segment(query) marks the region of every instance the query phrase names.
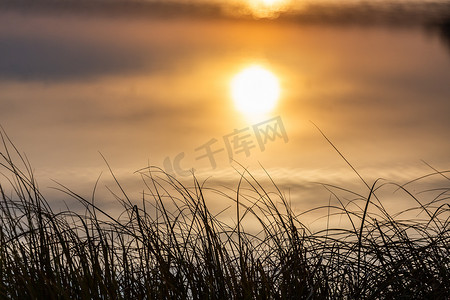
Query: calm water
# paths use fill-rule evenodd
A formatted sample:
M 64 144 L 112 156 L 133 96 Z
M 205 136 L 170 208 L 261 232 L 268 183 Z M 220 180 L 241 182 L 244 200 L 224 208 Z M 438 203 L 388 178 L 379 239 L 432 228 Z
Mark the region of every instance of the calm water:
M 402 183 L 433 171 L 422 160 L 440 170 L 450 170 L 450 48 L 442 8 L 448 2 L 439 2 L 439 10 L 426 5 L 418 8 L 412 5 L 402 13 L 397 11 L 399 2 L 384 2 L 378 6 L 374 4 L 364 14 L 359 10 L 330 14 L 329 4 L 323 4 L 324 9 L 307 10 L 297 7 L 276 12 L 279 19 L 250 19 L 196 6 L 185 11 L 164 7 L 150 13 L 102 9 L 36 7 L 32 9 L 4 7 L 0 10 L 0 123 L 16 144 L 30 159 L 41 186 L 54 202 L 62 201 L 60 194 L 46 187 L 55 186 L 51 178 L 89 197 L 98 174 L 107 169 L 99 153 L 103 154 L 130 194 L 138 195 L 143 189 L 139 176 L 132 172 L 150 165 L 159 166 L 183 180 L 191 180 L 184 174 L 193 167 L 201 180 L 211 176 L 210 183 L 237 186 L 236 163 L 230 163 L 229 156 L 265 180 L 260 164 L 266 168 L 280 187 L 299 210 L 328 202 L 329 193 L 314 182 L 329 183 L 365 193 L 365 187 L 312 123 L 316 124 L 339 149 L 369 183 L 380 177 Z M 262 65 L 278 77 L 282 93 L 275 109 L 266 115 L 251 119 L 235 110 L 230 94 L 230 81 L 239 71 L 252 64 Z M 101 185 L 114 186 L 109 176 L 104 174 Z M 408 206 L 397 199 L 389 204 L 395 208 Z M 426 187 L 441 185 L 437 180 L 426 183 Z M 105 190 L 99 198 L 112 199 Z M 403 16 L 415 16 L 414 21 Z

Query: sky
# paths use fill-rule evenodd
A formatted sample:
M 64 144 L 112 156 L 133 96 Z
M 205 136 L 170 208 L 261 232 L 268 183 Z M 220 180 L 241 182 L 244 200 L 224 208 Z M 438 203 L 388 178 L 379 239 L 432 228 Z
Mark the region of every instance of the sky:
M 206 1 L 164 4 L 153 2 L 141 9 L 131 6 L 98 2 L 90 7 L 70 1 L 65 8 L 56 1 L 30 6 L 24 1 L 0 7 L 0 124 L 19 149 L 28 156 L 41 187 L 53 202 L 68 201 L 52 188 L 60 183 L 89 198 L 98 176 L 103 173 L 100 186 L 115 186 L 103 157 L 129 192 L 138 199 L 143 187 L 137 170 L 150 166 L 160 167 L 183 181 L 192 182 L 189 170 L 194 169 L 197 177 L 213 186 L 236 186 L 243 166 L 263 182 L 269 183 L 265 169 L 298 210 L 328 202 L 330 193 L 320 184 L 330 184 L 367 194 L 367 188 L 321 133 L 319 128 L 369 184 L 380 178 L 402 184 L 432 172 L 431 166 L 441 171 L 450 170 L 450 49 L 448 39 L 448 22 L 442 9 L 437 13 L 433 5 L 416 6 L 407 1 L 379 1 L 366 11 L 356 4 L 349 9 L 336 1 L 321 2 L 321 6 L 283 5 L 263 13 L 249 14 L 255 6 L 246 6 L 247 10 Z M 280 95 L 274 109 L 264 115 L 250 117 L 237 110 L 231 95 L 231 82 L 235 75 L 251 65 L 263 66 L 278 78 Z M 416 190 L 448 184 L 441 176 L 434 176 L 435 181 L 427 182 Z M 236 136 L 248 143 L 249 148 L 233 147 Z M 112 198 L 104 188 L 100 198 L 106 204 Z M 449 1 L 438 1 L 439 7 L 448 7 Z M 389 203 L 398 208 L 409 204 Z M 399 2 L 405 10 L 398 13 Z M 215 153 L 207 157 L 207 148 Z

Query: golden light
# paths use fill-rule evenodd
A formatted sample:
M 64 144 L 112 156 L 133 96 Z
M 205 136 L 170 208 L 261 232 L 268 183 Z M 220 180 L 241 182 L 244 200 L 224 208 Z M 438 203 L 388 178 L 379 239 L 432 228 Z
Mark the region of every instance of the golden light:
M 290 0 L 246 0 L 253 15 L 258 18 L 276 18 L 283 11 L 289 6 Z
M 281 1 L 279 0 L 261 0 L 261 2 L 265 5 L 273 5 Z
M 231 92 L 236 108 L 241 112 L 247 115 L 260 115 L 268 113 L 274 109 L 280 95 L 280 88 L 278 80 L 274 74 L 258 65 L 253 65 L 243 70 L 232 79 L 231 84 Z

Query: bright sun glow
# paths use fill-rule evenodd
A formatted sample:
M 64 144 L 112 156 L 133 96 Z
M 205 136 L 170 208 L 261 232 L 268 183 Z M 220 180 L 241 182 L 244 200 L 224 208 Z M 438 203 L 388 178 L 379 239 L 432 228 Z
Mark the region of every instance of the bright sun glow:
M 246 0 L 253 15 L 258 18 L 276 18 L 283 11 L 289 6 L 290 0 Z
M 272 5 L 278 3 L 276 2 L 280 2 L 280 0 L 260 0 L 263 4 L 268 5 Z
M 247 115 L 259 115 L 267 113 L 274 109 L 280 94 L 280 88 L 278 80 L 271 72 L 259 66 L 255 65 L 243 70 L 232 79 L 231 88 L 232 97 L 238 110 Z

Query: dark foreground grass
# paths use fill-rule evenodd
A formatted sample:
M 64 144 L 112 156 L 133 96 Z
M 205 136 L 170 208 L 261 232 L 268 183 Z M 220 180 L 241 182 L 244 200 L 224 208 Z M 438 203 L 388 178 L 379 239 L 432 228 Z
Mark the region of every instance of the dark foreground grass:
M 361 202 L 361 209 L 349 211 L 343 203 L 340 207 L 327 207 L 331 214 L 343 214 L 351 224 L 348 229 L 338 228 L 312 233 L 301 223 L 301 217 L 294 214 L 281 192 L 270 193 L 248 174 L 242 177 L 233 196 L 216 189 L 216 195 L 226 198 L 233 204 L 235 215 L 234 225 L 226 224 L 210 211 L 206 197 L 212 192 L 195 180 L 193 188 L 187 188 L 170 176 L 152 167 L 140 172 L 149 189 L 140 200 L 133 202 L 124 193 L 116 198 L 124 208 L 120 218 L 114 218 L 100 207 L 69 190 L 63 190 L 86 207 L 82 214 L 69 210 L 55 213 L 38 189 L 29 164 L 4 136 L 0 163 L 3 176 L 0 187 L 0 297 L 18 299 L 310 299 L 448 299 L 450 295 L 450 249 L 448 188 L 425 204 L 417 203 L 417 208 L 410 209 L 422 218 L 399 220 L 388 214 L 377 197 L 377 189 L 381 184 L 376 183 Z M 257 233 L 245 229 L 244 221 L 251 217 L 256 220 L 261 231 Z

